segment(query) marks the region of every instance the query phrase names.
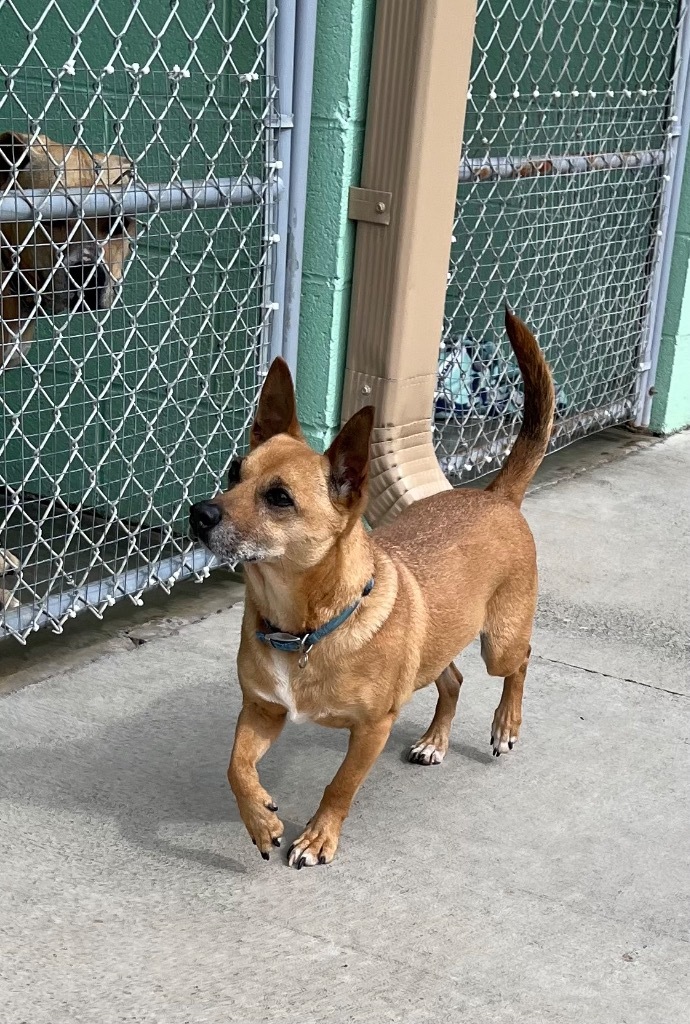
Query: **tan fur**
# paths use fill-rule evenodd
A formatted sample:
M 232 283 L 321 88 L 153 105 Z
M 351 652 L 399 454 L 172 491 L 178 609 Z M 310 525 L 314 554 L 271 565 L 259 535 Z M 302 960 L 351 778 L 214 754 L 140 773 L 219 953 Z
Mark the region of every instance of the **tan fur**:
M 492 724 L 492 741 L 496 755 L 510 748 L 519 735 L 523 689 L 537 594 L 535 547 L 529 528 L 517 505 L 544 451 L 553 412 L 553 388 L 548 370 L 533 335 L 509 313 L 507 327 L 526 380 L 525 425 L 501 476 L 488 491 L 446 491 L 412 505 L 388 526 L 367 534 L 360 519 L 367 500 L 368 450 L 373 411 L 363 409 L 348 422 L 326 455 L 318 455 L 305 444 L 297 422 L 292 385 L 286 365 L 275 360 L 263 389 L 252 434 L 252 448 L 228 491 L 191 509 L 192 531 L 220 556 L 245 558 L 247 590 L 238 665 L 243 702 L 228 774 L 245 826 L 265 858 L 284 832 L 270 795 L 261 786 L 256 766 L 289 717 L 351 731 L 348 753 L 307 827 L 290 849 L 289 862 L 298 867 L 331 861 L 354 795 L 384 746 L 399 710 L 415 691 L 436 681 L 440 698 L 430 729 L 411 750 L 412 761 L 437 764 L 445 753 L 462 678 L 452 661 L 479 633 L 488 673 L 505 677 L 503 693 Z M 376 585 L 349 620 L 314 647 L 302 668 L 297 653 L 278 653 L 255 637 L 267 622 L 297 635 L 318 627 L 357 600 L 370 576 Z M 275 508 L 268 499 L 278 485 L 294 499 L 295 507 Z M 218 523 L 203 526 L 210 504 Z
M 0 274 L 0 371 L 21 363 L 20 351 L 26 352 L 34 337 L 36 315 L 65 312 L 68 307 L 68 276 L 65 268 L 71 260 L 78 262 L 80 253 L 85 253 L 107 269 L 108 277 L 99 299 L 99 309 L 112 305 L 116 284 L 121 280 L 130 245 L 128 234 L 124 231 L 116 237 L 109 237 L 112 228 L 107 219 L 87 219 L 81 222 L 46 221 L 11 221 L 0 224 L 0 246 L 3 258 Z M 131 174 L 131 163 L 118 155 L 91 154 L 76 146 L 64 146 L 43 136 L 32 137 L 14 132 L 0 133 L 0 195 L 11 189 L 50 189 L 58 191 L 73 187 L 104 189 L 126 183 Z M 24 308 L 8 287 L 8 276 L 19 270 Z
M 9 551 L 0 549 L 0 609 L 10 609 L 18 606 L 19 602 L 3 584 L 3 577 L 12 574 L 18 570 L 20 566 L 19 560 Z

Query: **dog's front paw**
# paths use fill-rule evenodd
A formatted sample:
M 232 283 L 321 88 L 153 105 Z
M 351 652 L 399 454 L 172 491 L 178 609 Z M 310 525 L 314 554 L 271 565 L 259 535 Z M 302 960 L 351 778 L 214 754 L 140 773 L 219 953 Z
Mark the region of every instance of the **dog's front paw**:
M 280 846 L 284 828 L 283 824 L 276 814 L 278 809 L 267 794 L 264 800 L 238 804 L 242 819 L 253 843 L 258 849 L 263 859 L 268 860 L 271 850 Z
M 327 864 L 333 860 L 338 846 L 341 824 L 336 820 L 316 817 L 307 826 L 302 834 L 292 845 L 288 853 L 288 865 L 300 869 L 305 866 L 313 866 Z
M 498 757 L 512 749 L 519 737 L 520 726 L 521 722 L 514 717 L 511 713 L 499 705 L 494 716 L 490 743 L 493 749 L 493 756 Z

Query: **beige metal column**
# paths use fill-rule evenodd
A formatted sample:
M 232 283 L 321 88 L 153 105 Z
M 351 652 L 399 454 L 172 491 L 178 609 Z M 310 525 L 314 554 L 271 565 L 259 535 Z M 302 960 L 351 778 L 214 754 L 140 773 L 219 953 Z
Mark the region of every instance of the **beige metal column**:
M 432 446 L 431 417 L 448 268 L 475 20 L 475 0 L 378 0 L 377 7 L 361 185 L 350 192 L 350 216 L 358 222 L 342 420 L 366 404 L 376 405 L 368 520 L 376 526 L 415 500 L 449 486 L 440 469 Z

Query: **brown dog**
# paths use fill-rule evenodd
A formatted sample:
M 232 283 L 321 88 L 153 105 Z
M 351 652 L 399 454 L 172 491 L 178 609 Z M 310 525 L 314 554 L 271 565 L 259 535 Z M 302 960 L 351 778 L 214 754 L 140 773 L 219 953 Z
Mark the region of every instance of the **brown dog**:
M 131 218 L 66 220 L 6 221 L 0 223 L 0 371 L 20 365 L 34 338 L 36 317 L 86 309 L 106 309 L 112 305 L 130 248 Z M 40 135 L 34 138 L 11 131 L 0 134 L 0 196 L 11 190 L 47 189 L 58 193 L 64 188 L 103 189 L 127 183 L 131 173 L 131 164 L 120 156 L 92 155 L 76 146 L 66 147 Z M 2 585 L 2 578 L 17 569 L 20 563 L 11 552 L 0 550 L 0 608 L 14 608 L 18 603 Z
M 129 252 L 131 220 L 105 218 L 64 221 L 66 220 L 7 221 L 0 223 L 0 370 L 18 365 L 34 337 L 36 317 L 86 309 L 96 310 L 110 308 Z M 10 190 L 48 189 L 58 193 L 66 188 L 105 189 L 127 183 L 131 173 L 131 164 L 122 157 L 93 154 L 75 146 L 66 147 L 40 135 L 34 138 L 14 132 L 0 134 L 0 195 Z
M 548 367 L 532 333 L 508 311 L 505 325 L 526 385 L 521 433 L 499 475 L 487 490 L 445 491 L 410 506 L 390 525 L 367 534 L 360 518 L 366 507 L 372 408 L 361 409 L 347 423 L 324 456 L 314 453 L 303 439 L 296 416 L 293 386 L 285 362 L 273 362 L 262 391 L 247 457 L 232 464 L 228 491 L 191 507 L 190 531 L 222 559 L 245 562 L 247 590 L 238 665 L 243 698 L 228 774 L 246 828 L 265 860 L 284 832 L 273 800 L 260 783 L 256 765 L 279 735 L 287 717 L 350 730 L 349 750 L 312 819 L 289 851 L 289 864 L 299 867 L 331 862 L 354 796 L 384 746 L 400 709 L 415 691 L 435 681 L 439 696 L 433 722 L 409 754 L 416 764 L 438 764 L 445 755 L 462 679 L 452 660 L 479 634 L 488 673 L 504 677 L 503 693 L 493 720 L 491 741 L 496 756 L 512 748 L 519 735 L 523 689 L 537 595 L 536 557 L 531 531 L 519 510 L 524 493 L 546 450 L 553 420 L 554 392 Z

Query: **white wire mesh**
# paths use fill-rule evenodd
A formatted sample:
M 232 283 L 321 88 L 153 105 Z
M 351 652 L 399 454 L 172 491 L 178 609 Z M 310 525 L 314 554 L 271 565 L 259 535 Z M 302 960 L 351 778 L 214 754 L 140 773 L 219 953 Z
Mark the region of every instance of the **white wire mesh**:
M 271 64 L 275 11 L 262 0 L 191 4 L 173 0 L 50 0 L 0 0 L 4 64 L 0 66 L 0 204 L 2 364 L 0 368 L 0 633 L 21 639 L 45 623 L 59 631 L 67 618 L 88 607 L 96 614 L 125 594 L 137 602 L 145 588 L 208 572 L 208 557 L 186 540 L 187 504 L 219 489 L 229 460 L 244 443 L 267 358 L 278 173 L 275 158 L 275 95 Z M 76 186 L 75 204 L 93 213 L 61 220 L 51 213 Z M 43 135 L 65 149 L 52 149 L 38 137 Z M 87 168 L 78 182 L 74 175 L 77 162 Z M 137 206 L 136 220 L 122 215 Z
M 658 248 L 658 228 L 668 137 L 675 128 L 672 111 L 674 61 L 681 5 L 677 0 L 479 0 L 477 19 L 435 405 L 435 443 L 441 466 L 454 484 L 496 469 L 519 426 L 522 386 L 503 333 L 503 305 L 506 300 L 535 330 L 553 368 L 559 401 L 553 447 L 600 428 L 632 418 L 651 278 Z

